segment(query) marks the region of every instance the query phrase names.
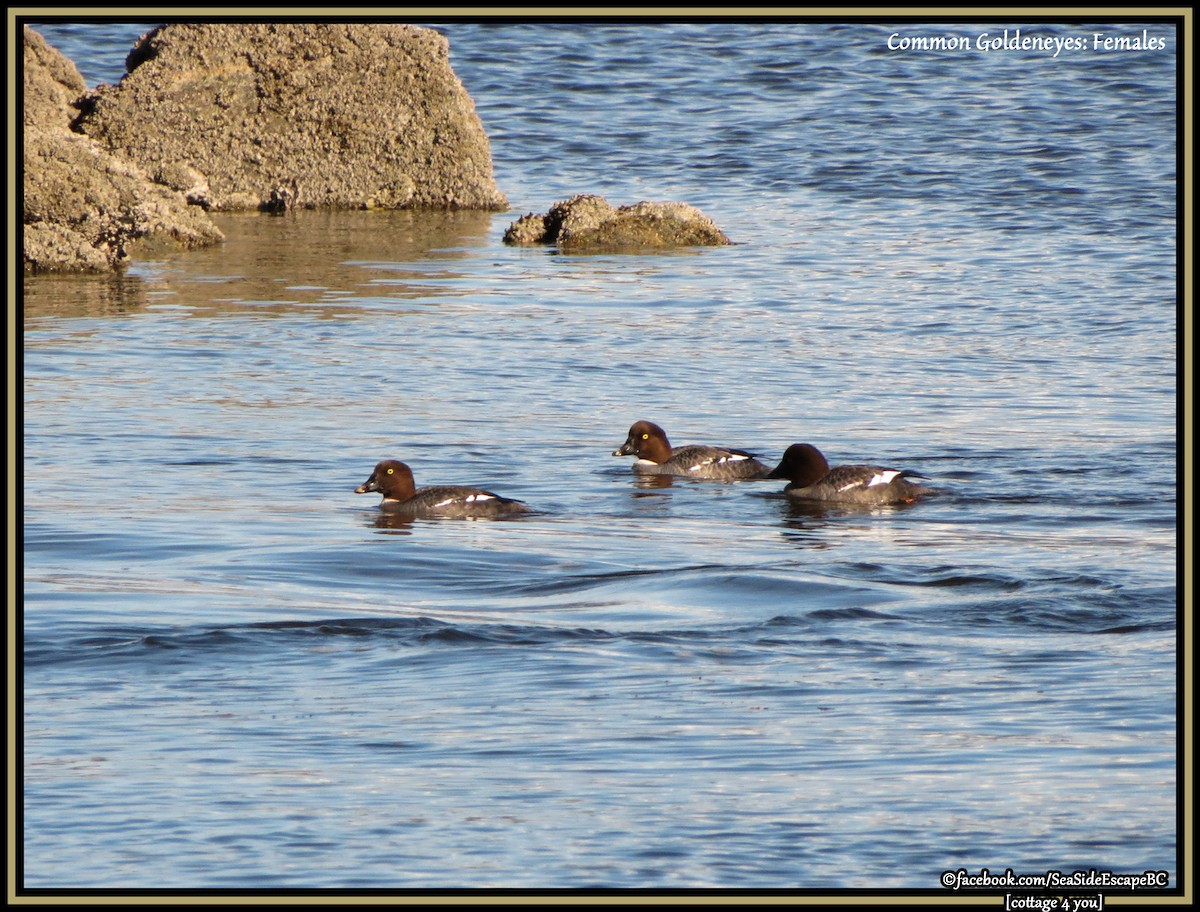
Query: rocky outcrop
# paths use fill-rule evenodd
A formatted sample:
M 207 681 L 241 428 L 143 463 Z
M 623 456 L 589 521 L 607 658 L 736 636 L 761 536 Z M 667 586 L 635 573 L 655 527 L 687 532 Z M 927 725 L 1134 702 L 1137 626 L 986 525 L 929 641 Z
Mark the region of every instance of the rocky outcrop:
M 504 209 L 508 203 L 494 183 L 489 143 L 469 95 L 450 67 L 448 41 L 434 30 L 406 25 L 377 23 L 339 24 L 329 22 L 286 24 L 243 23 L 171 24 L 146 35 L 127 58 L 128 73 L 117 86 L 101 86 L 88 100 L 76 128 L 198 202 L 217 210 L 309 208 L 443 208 Z
M 70 105 L 87 91 L 87 86 L 74 63 L 46 43 L 42 36 L 26 25 L 23 30 L 24 34 L 23 69 L 24 73 L 23 120 L 24 127 L 68 129 L 70 122 L 77 113 Z
M 561 252 L 584 253 L 638 251 L 696 246 L 718 246 L 732 243 L 714 222 L 693 206 L 677 202 L 643 202 L 615 208 L 600 196 L 581 194 L 555 204 L 546 215 L 527 214 L 512 224 L 504 235 L 504 242 L 516 245 L 555 244 Z
M 180 195 L 149 181 L 138 168 L 108 153 L 91 140 L 70 130 L 71 119 L 78 113 L 71 105 L 87 88 L 73 63 L 47 44 L 41 36 L 26 26 L 24 30 L 23 151 L 24 172 L 23 251 L 25 271 L 65 271 L 108 270 L 127 260 L 129 244 L 138 239 L 159 237 L 188 247 L 216 242 L 223 236 L 202 211 L 189 207 Z

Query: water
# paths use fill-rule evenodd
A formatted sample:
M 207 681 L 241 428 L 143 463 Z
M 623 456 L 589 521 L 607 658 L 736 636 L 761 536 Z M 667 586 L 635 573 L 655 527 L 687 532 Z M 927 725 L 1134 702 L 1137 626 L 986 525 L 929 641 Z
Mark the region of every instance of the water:
M 1167 872 L 1176 887 L 1176 40 L 1168 25 L 1149 25 L 1168 50 L 1142 53 L 906 53 L 887 51 L 887 24 L 439 25 L 487 129 L 510 213 L 313 213 L 220 216 L 228 241 L 215 250 L 143 254 L 120 276 L 24 280 L 24 885 L 42 889 L 871 889 L 939 892 L 942 870 Z M 638 417 L 663 423 L 675 443 L 721 442 L 777 457 L 790 442 L 815 442 L 834 462 L 881 461 L 926 473 L 942 493 L 912 508 L 807 512 L 788 505 L 775 482 L 649 485 L 609 454 Z M 508 223 L 578 192 L 690 202 L 712 216 L 738 246 L 666 255 L 568 257 L 501 244 Z M 542 511 L 514 521 L 382 521 L 374 497 L 352 493 L 384 456 L 408 460 L 420 483 L 485 483 Z M 144 26 L 41 26 L 93 84 L 120 79 L 124 55 Z M 1094 31 L 1038 24 L 1042 36 Z

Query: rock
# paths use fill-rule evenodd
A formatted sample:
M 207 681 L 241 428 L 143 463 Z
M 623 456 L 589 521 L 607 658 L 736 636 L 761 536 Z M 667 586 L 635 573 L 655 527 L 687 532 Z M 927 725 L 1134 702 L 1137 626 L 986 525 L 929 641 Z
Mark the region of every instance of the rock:
M 41 128 L 59 127 L 66 130 L 77 112 L 70 105 L 87 91 L 87 86 L 74 63 L 46 43 L 42 36 L 25 25 L 24 30 L 24 70 L 23 125 Z
M 108 270 L 125 262 L 130 244 L 141 238 L 164 238 L 187 247 L 213 243 L 224 237 L 202 211 L 189 207 L 182 196 L 152 182 L 136 167 L 106 152 L 90 139 L 71 132 L 72 102 L 86 92 L 86 86 L 73 63 L 47 44 L 41 36 L 26 26 L 24 32 L 23 246 L 25 271 Z
M 504 236 L 504 242 L 515 245 L 554 244 L 563 252 L 582 253 L 650 250 L 697 246 L 719 246 L 733 243 L 712 221 L 692 205 L 676 202 L 642 202 L 614 209 L 603 197 L 581 194 L 555 204 L 546 215 L 527 214 L 510 225 Z
M 152 173 L 179 174 L 183 168 L 202 176 L 187 189 L 215 210 L 311 208 L 440 208 L 505 209 L 508 201 L 494 184 L 489 143 L 469 95 L 450 67 L 448 40 L 431 29 L 387 23 L 244 23 L 170 24 L 143 37 L 126 59 L 128 73 L 117 86 L 102 86 L 88 98 L 76 128 Z M 187 182 L 169 177 L 172 187 Z

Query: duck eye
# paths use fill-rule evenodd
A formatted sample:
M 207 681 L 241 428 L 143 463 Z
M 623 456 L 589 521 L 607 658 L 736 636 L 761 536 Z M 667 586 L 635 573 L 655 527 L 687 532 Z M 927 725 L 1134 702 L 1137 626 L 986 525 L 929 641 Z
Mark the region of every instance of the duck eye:
M 648 439 L 649 435 L 650 434 L 646 433 L 642 435 L 642 439 L 644 440 Z
M 395 472 L 393 468 L 388 468 L 387 470 L 387 474 L 391 475 Z

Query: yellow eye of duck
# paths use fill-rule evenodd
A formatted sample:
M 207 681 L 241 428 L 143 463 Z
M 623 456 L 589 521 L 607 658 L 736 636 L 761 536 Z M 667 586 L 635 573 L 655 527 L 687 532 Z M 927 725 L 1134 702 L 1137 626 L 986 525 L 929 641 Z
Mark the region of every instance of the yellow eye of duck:
M 642 439 L 648 439 L 649 435 L 648 433 L 642 435 Z
M 386 473 L 390 475 L 394 473 L 394 469 L 392 468 L 388 468 Z

